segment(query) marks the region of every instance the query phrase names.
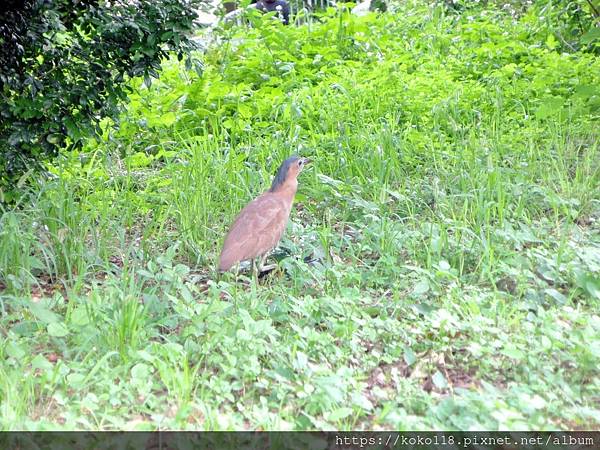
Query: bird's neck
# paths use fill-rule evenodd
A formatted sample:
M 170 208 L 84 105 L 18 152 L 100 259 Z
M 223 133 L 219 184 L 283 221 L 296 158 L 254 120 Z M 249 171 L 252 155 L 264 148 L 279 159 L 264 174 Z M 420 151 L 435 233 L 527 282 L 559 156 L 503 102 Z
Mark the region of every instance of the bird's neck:
M 297 179 L 288 180 L 278 187 L 274 193 L 285 198 L 291 202 L 293 200 L 297 190 L 298 184 Z

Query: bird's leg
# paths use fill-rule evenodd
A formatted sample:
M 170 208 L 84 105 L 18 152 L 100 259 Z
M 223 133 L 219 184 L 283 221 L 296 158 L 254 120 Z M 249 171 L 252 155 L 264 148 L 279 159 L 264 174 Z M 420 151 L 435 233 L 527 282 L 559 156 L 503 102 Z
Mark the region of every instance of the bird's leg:
M 258 285 L 259 265 L 258 267 L 257 262 L 257 258 L 253 258 L 252 261 L 252 270 L 253 276 L 255 283 L 255 285 Z
M 260 261 L 260 266 L 259 264 L 260 272 L 262 272 L 264 271 L 263 268 L 267 258 L 267 254 L 265 252 L 265 254 L 261 256 Z
M 265 253 L 261 258 L 259 269 L 261 273 L 265 272 L 270 271 L 276 268 L 278 266 L 275 264 L 268 265 L 266 266 L 264 265 L 268 257 L 268 253 Z

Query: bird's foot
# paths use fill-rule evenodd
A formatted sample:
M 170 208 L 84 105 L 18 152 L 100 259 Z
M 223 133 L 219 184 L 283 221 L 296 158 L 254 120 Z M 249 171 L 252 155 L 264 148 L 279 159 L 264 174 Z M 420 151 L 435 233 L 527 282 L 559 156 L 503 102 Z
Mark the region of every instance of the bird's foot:
M 277 264 L 272 264 L 268 265 L 265 265 L 261 267 L 260 266 L 259 272 L 262 274 L 266 272 L 269 272 L 277 268 Z

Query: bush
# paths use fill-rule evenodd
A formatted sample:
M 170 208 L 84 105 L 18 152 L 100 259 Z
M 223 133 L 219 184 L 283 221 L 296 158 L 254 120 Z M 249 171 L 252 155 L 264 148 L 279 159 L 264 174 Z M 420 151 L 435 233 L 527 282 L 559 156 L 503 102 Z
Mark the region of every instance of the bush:
M 118 0 L 114 1 L 100 0 L 8 0 L 0 13 L 0 187 L 0 201 L 2 201 L 2 191 L 9 187 L 28 169 L 34 167 L 63 147 L 76 148 L 84 138 L 98 132 L 100 120 L 105 117 L 116 117 L 118 103 L 127 97 L 126 78 L 143 76 L 147 84 L 158 75 L 161 60 L 171 51 L 176 52 L 180 60 L 185 57 L 190 65 L 189 51 L 195 47 L 190 35 L 201 0 Z

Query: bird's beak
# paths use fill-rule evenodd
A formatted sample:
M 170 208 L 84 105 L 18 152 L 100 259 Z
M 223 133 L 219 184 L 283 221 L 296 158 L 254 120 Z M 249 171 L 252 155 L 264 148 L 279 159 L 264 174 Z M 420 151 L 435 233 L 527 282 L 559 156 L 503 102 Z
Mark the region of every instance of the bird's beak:
M 305 165 L 310 163 L 313 161 L 309 158 L 302 158 L 304 166 Z

